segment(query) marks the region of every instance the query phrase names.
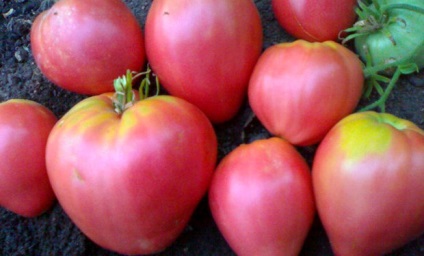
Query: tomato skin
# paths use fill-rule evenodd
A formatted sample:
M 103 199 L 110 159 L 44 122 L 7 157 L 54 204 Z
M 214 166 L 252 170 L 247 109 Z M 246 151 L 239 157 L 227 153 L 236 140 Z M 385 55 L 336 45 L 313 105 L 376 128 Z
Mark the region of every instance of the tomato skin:
M 55 201 L 55 197 L 48 178 L 45 161 L 45 150 L 48 136 L 50 132 L 57 120 L 54 114 L 47 108 L 42 105 L 30 100 L 14 99 L 0 103 L 0 205 L 17 214 L 27 217 L 34 217 L 40 215 L 51 207 Z
M 133 14 L 121 0 L 62 0 L 55 3 L 52 8 L 38 15 L 32 26 L 31 33 L 31 46 L 37 66 L 46 77 L 55 84 L 65 89 L 78 93 L 91 95 L 114 91 L 113 80 L 117 77 L 125 74 L 126 70 L 140 71 L 145 63 L 145 56 L 144 41 L 141 28 Z
M 262 49 L 262 28 L 259 14 L 252 0 L 184 0 L 180 1 L 168 0 L 156 0 L 152 4 L 147 16 L 145 27 L 146 50 L 150 65 L 159 78 L 164 88 L 171 94 L 185 99 L 199 107 L 215 124 L 227 121 L 236 115 L 245 97 L 249 78 Z
M 288 33 L 299 39 L 302 39 L 313 42 L 322 42 L 330 40 L 337 41 L 340 32 L 352 26 L 356 19 L 355 8 L 358 0 L 344 0 L 336 2 L 332 0 L 305 0 L 301 1 L 297 0 L 272 0 L 272 8 L 278 22 Z
M 104 94 L 84 100 L 71 109 L 55 126 L 48 141 L 47 150 L 47 160 L 48 172 L 53 188 L 62 207 L 76 225 L 91 239 L 102 247 L 124 254 L 150 254 L 163 250 L 172 243 L 185 227 L 194 209 L 207 190 L 215 167 L 217 155 L 217 142 L 214 130 L 206 116 L 197 108 L 184 100 L 169 96 L 158 96 L 138 102 L 119 116 L 113 109 L 111 94 Z
M 225 239 L 237 255 L 298 255 L 314 218 L 315 210 L 312 188 L 312 183 L 308 165 L 295 148 L 283 139 L 274 137 L 269 139 L 259 140 L 247 145 L 242 145 L 231 152 L 219 163 L 213 178 L 209 192 L 209 199 L 210 207 L 213 217 Z
M 400 247 L 424 232 L 424 183 L 424 131 L 412 123 L 389 114 L 380 114 L 373 112 L 363 112 L 350 115 L 338 123 L 327 135 L 318 147 L 314 160 L 312 173 L 314 190 L 319 216 L 328 235 L 335 255 L 357 256 L 362 255 L 382 255 Z
M 356 55 L 340 44 L 330 41 L 322 43 L 312 43 L 302 40 L 298 40 L 291 43 L 283 43 L 272 46 L 265 51 L 256 65 L 250 81 L 248 91 L 249 103 L 257 117 L 269 132 L 277 136 L 283 137 L 293 144 L 302 146 L 315 144 L 321 140 L 334 124 L 354 110 L 362 94 L 363 78 L 361 63 Z

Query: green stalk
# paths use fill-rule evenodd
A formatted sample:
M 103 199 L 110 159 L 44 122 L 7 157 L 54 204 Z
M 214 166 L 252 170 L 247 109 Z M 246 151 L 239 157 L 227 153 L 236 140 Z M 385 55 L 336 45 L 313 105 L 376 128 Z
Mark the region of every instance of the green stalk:
M 115 110 L 118 114 L 122 114 L 125 110 L 133 105 L 135 101 L 135 96 L 132 90 L 132 83 L 133 79 L 132 74 L 130 70 L 127 70 L 127 74 L 114 80 L 114 87 L 115 91 L 114 100 L 113 102 Z
M 132 86 L 134 79 L 142 75 L 146 76 L 142 80 L 139 89 L 139 97 L 141 101 L 149 97 L 150 91 L 149 91 L 151 84 L 151 76 L 152 72 L 149 66 L 145 72 L 136 73 L 133 77 L 133 73 L 128 69 L 126 75 L 125 75 L 114 80 L 114 86 L 115 92 L 113 101 L 114 109 L 118 114 L 122 114 L 127 109 L 134 105 L 137 100 L 133 90 Z M 160 90 L 160 86 L 158 77 L 156 75 L 156 94 L 152 96 L 157 96 Z
M 385 103 L 399 78 L 402 73 L 400 68 L 398 67 L 395 72 L 390 81 L 390 82 L 379 99 L 373 103 L 364 107 L 359 110 L 359 112 L 366 111 L 379 107 L 382 112 L 385 112 Z
M 404 60 L 396 60 L 398 61 L 394 61 L 394 62 L 376 66 L 367 66 L 363 69 L 364 77 L 367 78 L 375 75 L 380 72 L 384 71 L 391 68 L 397 67 L 400 65 L 404 64 Z

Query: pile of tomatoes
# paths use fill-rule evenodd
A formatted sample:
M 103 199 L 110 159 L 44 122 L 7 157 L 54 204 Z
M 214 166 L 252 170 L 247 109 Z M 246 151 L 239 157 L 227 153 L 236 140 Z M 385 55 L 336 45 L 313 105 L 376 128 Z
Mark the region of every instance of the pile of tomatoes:
M 262 20 L 252 0 L 155 0 L 150 7 L 143 32 L 135 17 L 121 0 L 60 0 L 36 18 L 31 29 L 31 47 L 37 66 L 48 79 L 64 89 L 89 96 L 77 104 L 58 120 L 51 111 L 39 104 L 28 100 L 10 100 L 0 104 L 1 167 L 0 172 L 0 205 L 18 214 L 28 217 L 38 216 L 50 208 L 56 199 L 70 218 L 84 234 L 100 246 L 122 254 L 150 254 L 162 251 L 174 242 L 186 226 L 201 199 L 207 195 L 212 216 L 225 239 L 237 255 L 298 255 L 315 217 L 319 216 L 336 255 L 381 255 L 401 246 L 424 233 L 424 131 L 411 122 L 386 113 L 354 112 L 363 93 L 365 78 L 361 59 L 349 48 L 337 42 L 341 32 L 354 24 L 356 0 L 344 1 L 336 5 L 330 1 L 309 1 L 309 6 L 288 0 L 272 0 L 272 7 L 278 21 L 297 40 L 271 46 L 263 51 Z M 218 161 L 218 143 L 214 127 L 235 117 L 246 99 L 256 117 L 272 136 L 241 145 Z M 140 74 L 150 76 L 151 71 L 142 72 L 147 63 L 168 94 L 150 96 L 148 91 L 150 80 L 143 80 L 138 91 L 132 89 Z M 312 166 L 308 165 L 297 148 L 317 144 Z M 327 21 L 331 28 L 317 27 L 314 18 Z M 321 15 L 304 15 L 306 7 Z

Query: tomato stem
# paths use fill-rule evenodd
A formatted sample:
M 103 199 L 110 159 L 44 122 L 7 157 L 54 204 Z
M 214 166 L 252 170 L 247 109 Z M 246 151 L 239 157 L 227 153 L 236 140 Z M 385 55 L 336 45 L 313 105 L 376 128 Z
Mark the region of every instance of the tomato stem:
M 137 100 L 134 92 L 132 88 L 132 84 L 135 79 L 143 75 L 146 77 L 142 79 L 140 84 L 139 91 L 139 100 L 143 100 L 149 97 L 149 90 L 151 85 L 150 76 L 152 72 L 148 64 L 146 72 L 133 73 L 128 69 L 126 75 L 117 78 L 114 82 L 115 96 L 114 94 L 113 102 L 115 110 L 118 114 L 121 114 L 127 109 L 134 105 Z M 157 76 L 155 76 L 156 90 L 155 96 L 159 94 L 160 88 L 159 80 Z
M 389 69 L 394 68 L 402 64 L 403 64 L 404 60 L 399 60 L 389 63 L 376 66 L 370 65 L 364 67 L 363 71 L 365 78 L 368 78 L 376 75 L 377 73 L 388 70 Z M 368 60 L 367 63 L 369 63 Z
M 132 90 L 132 84 L 133 78 L 132 74 L 130 70 L 127 70 L 127 74 L 114 80 L 114 85 L 115 93 L 113 102 L 115 110 L 118 114 L 122 114 L 125 110 L 133 105 L 135 100 L 135 96 Z
M 148 64 L 146 72 L 141 73 L 137 74 L 145 75 L 145 77 L 141 82 L 139 89 L 139 94 L 140 100 L 142 100 L 148 97 L 149 97 L 151 82 L 151 75 L 155 76 L 156 94 L 154 95 L 158 95 L 160 90 L 160 83 L 158 77 L 154 75 Z
M 379 87 L 380 89 L 379 93 L 382 94 L 380 98 L 376 101 L 375 102 L 360 109 L 359 112 L 366 111 L 379 107 L 381 111 L 381 112 L 385 112 L 385 102 L 387 101 L 388 97 L 396 84 L 399 78 L 402 73 L 400 68 L 398 67 L 392 77 L 384 92 L 383 92 L 381 87 Z M 375 82 L 379 85 L 377 81 L 372 81 Z
M 385 112 L 385 103 L 389 95 L 399 79 L 402 74 L 406 75 L 410 74 L 414 72 L 418 72 L 418 66 L 414 63 L 409 63 L 403 64 L 398 62 L 394 62 L 386 65 L 376 66 L 369 66 L 364 68 L 364 72 L 366 79 L 367 85 L 363 95 L 368 98 L 374 88 L 380 95 L 380 99 L 373 103 L 359 110 L 360 111 L 364 111 L 379 107 L 381 112 Z M 384 70 L 389 67 L 396 67 L 396 70 L 391 78 L 385 77 L 377 73 Z M 379 82 L 388 83 L 388 84 L 385 90 L 382 88 Z

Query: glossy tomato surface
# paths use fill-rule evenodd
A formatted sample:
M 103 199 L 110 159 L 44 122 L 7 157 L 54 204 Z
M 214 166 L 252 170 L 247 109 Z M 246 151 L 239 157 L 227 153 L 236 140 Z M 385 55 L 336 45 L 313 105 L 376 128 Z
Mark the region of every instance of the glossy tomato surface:
M 295 37 L 313 42 L 321 42 L 329 40 L 337 41 L 341 31 L 342 31 L 352 26 L 356 19 L 355 8 L 358 0 L 340 0 L 336 1 L 332 0 L 272 0 L 272 9 L 280 25 L 289 33 Z
M 31 46 L 35 61 L 43 74 L 56 85 L 74 92 L 90 95 L 113 91 L 113 80 L 117 77 L 125 74 L 126 70 L 140 71 L 145 63 L 145 54 L 144 41 L 141 28 L 136 18 L 121 0 L 59 0 L 50 9 L 38 15 L 31 28 Z
M 295 148 L 286 141 L 280 138 L 272 138 L 254 141 L 250 144 L 243 144 L 227 155 L 217 167 L 209 192 L 209 203 L 213 217 L 225 239 L 237 255 L 298 255 L 314 218 L 315 212 L 311 178 L 308 165 Z
M 187 100 L 197 106 L 215 123 L 227 121 L 236 115 L 244 99 L 250 75 L 262 49 L 262 30 L 260 16 L 254 3 L 250 0 L 155 0 L 152 4 L 147 16 L 145 27 L 146 50 L 148 58 L 153 70 L 158 76 L 162 84 L 169 93 Z
M 282 137 L 294 144 L 303 146 L 315 144 L 320 141 L 335 123 L 354 110 L 361 97 L 364 79 L 360 60 L 354 53 L 337 43 L 330 41 L 322 43 L 312 43 L 302 40 L 298 40 L 290 43 L 283 43 L 272 46 L 263 53 L 254 69 L 249 85 L 248 92 L 249 102 L 253 111 L 268 131 L 275 135 Z
M 319 216 L 328 235 L 335 255 L 357 256 L 368 255 L 382 255 L 391 251 L 418 237 L 424 230 L 424 131 L 409 121 L 398 118 L 390 114 L 381 114 L 373 112 L 363 112 L 350 115 L 338 123 L 327 135 L 319 146 L 314 159 L 312 174 L 313 178 L 313 184 Z
M 102 247 L 124 254 L 148 254 L 162 251 L 173 242 L 185 227 L 194 209 L 208 188 L 216 162 L 217 154 L 217 140 L 212 126 L 206 116 L 195 106 L 183 100 L 170 96 L 157 96 L 138 102 L 121 114 L 116 113 L 112 104 L 112 94 L 104 94 L 86 99 L 74 106 L 55 126 L 49 138 L 47 148 L 47 164 L 49 177 L 60 204 L 71 219 L 87 236 Z
M 56 200 L 48 178 L 45 161 L 45 152 L 47 140 L 50 132 L 57 120 L 54 114 L 44 106 L 33 101 L 20 99 L 13 99 L 0 103 L 0 205 L 20 215 L 27 217 L 34 217 L 41 214 L 50 208 Z

